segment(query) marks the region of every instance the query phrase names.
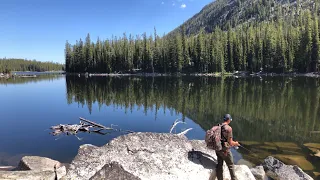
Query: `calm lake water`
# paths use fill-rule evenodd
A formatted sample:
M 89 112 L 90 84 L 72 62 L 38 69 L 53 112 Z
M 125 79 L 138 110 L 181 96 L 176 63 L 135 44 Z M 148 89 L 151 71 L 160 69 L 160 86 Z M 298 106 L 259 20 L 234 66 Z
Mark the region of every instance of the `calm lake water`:
M 33 155 L 44 156 L 68 163 L 77 153 L 79 146 L 83 144 L 93 144 L 99 146 L 106 144 L 111 139 L 122 134 L 116 133 L 105 135 L 81 133 L 77 136 L 84 139 L 80 141 L 74 136 L 63 136 L 55 137 L 49 134 L 51 126 L 59 124 L 78 124 L 80 116 L 107 126 L 114 124 L 123 129 L 139 132 L 168 132 L 173 122 L 178 118 L 187 122 L 177 126 L 176 132 L 180 132 L 188 128 L 194 128 L 186 134 L 189 139 L 204 139 L 205 131 L 215 124 L 220 122 L 222 117 L 226 113 L 230 113 L 234 120 L 231 125 L 234 132 L 234 138 L 255 154 L 250 153 L 244 149 L 233 150 L 236 164 L 259 164 L 261 160 L 270 155 L 277 157 L 289 164 L 297 164 L 310 174 L 314 172 L 320 172 L 320 161 L 310 155 L 310 150 L 302 144 L 320 142 L 320 133 L 311 133 L 311 131 L 320 131 L 320 80 L 314 78 L 294 77 L 240 78 L 229 77 L 225 78 L 205 77 L 92 77 L 88 78 L 75 76 L 54 75 L 56 76 L 41 76 L 33 78 L 0 79 L 0 121 L 1 125 L 0 138 L 0 166 L 7 165 L 16 165 L 23 155 Z

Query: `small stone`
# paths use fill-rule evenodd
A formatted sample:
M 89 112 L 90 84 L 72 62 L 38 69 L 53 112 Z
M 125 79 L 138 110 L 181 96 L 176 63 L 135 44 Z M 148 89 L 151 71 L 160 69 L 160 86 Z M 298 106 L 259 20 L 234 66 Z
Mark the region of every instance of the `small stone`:
M 64 176 L 66 175 L 67 171 L 66 172 L 66 168 L 67 167 L 63 166 L 56 169 L 57 180 L 58 179 L 59 180 Z

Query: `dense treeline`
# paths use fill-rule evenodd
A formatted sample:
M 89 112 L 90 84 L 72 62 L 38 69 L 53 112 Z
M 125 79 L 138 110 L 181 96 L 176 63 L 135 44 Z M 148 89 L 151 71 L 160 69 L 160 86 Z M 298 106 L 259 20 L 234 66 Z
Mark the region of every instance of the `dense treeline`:
M 33 60 L 15 59 L 9 59 L 3 58 L 5 59 L 0 59 L 0 73 L 8 73 L 12 71 L 35 71 L 39 72 L 48 71 L 63 71 L 64 69 L 64 65 L 58 63 L 48 62 L 42 62 Z
M 319 90 L 320 80 L 315 78 L 293 78 L 273 77 L 261 79 L 259 78 L 241 78 L 237 79 L 233 78 L 193 77 L 149 77 L 145 78 L 129 77 L 116 78 L 108 77 L 95 77 L 87 78 L 75 76 L 66 76 L 68 103 L 75 102 L 87 106 L 90 112 L 99 110 L 93 108 L 95 103 L 99 105 L 99 109 L 104 107 L 104 105 L 121 109 L 129 113 L 136 110 L 137 107 L 145 112 L 151 119 L 158 114 L 163 113 L 165 109 L 169 109 L 184 116 L 188 117 L 197 123 L 205 130 L 209 129 L 212 125 L 221 122 L 221 116 L 225 113 L 231 113 L 234 119 L 233 124 L 235 138 L 249 141 L 276 142 L 280 141 L 299 142 L 311 141 L 318 142 L 320 137 L 315 135 L 315 137 L 310 138 L 310 131 L 316 131 L 320 130 L 320 125 L 318 117 L 320 116 L 320 92 Z
M 260 23 L 251 23 L 243 24 L 232 29 L 230 24 L 225 32 L 221 28 L 217 27 L 210 33 L 205 33 L 204 29 L 194 36 L 187 36 L 184 26 L 181 27 L 179 33 L 175 33 L 168 36 L 159 37 L 155 30 L 153 36 L 147 36 L 145 32 L 142 36 L 134 37 L 130 34 L 129 39 L 125 33 L 122 38 L 114 37 L 109 40 L 101 41 L 99 38 L 96 43 L 91 42 L 89 33 L 84 43 L 81 39 L 74 45 L 70 45 L 67 41 L 65 54 L 66 60 L 66 68 L 67 72 L 80 72 L 101 73 L 124 72 L 132 72 L 135 68 L 145 72 L 175 73 L 177 72 L 192 73 L 196 72 L 203 73 L 245 71 L 259 72 L 259 71 L 283 73 L 288 72 L 314 72 L 319 70 L 319 19 L 316 10 L 312 11 L 308 10 L 299 10 L 300 15 L 292 14 L 291 18 L 282 19 L 280 18 L 273 21 L 264 21 Z M 313 9 L 318 9 L 317 3 Z

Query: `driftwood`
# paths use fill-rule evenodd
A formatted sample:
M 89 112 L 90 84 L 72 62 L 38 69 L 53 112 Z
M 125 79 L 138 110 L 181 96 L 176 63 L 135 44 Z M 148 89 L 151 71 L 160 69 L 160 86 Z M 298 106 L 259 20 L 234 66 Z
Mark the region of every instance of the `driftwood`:
M 170 129 L 170 132 L 168 133 L 172 133 L 173 129 L 180 123 L 184 123 L 185 125 L 185 122 L 181 121 L 178 120 L 180 119 L 176 119 L 172 125 Z
M 178 120 L 180 119 L 176 119 L 172 125 L 170 129 L 170 132 L 169 132 L 171 135 L 173 130 L 179 123 L 186 124 L 185 122 L 181 121 Z M 190 129 L 187 129 L 184 131 L 177 134 L 178 135 L 184 135 L 191 130 L 192 130 L 192 128 L 188 128 Z
M 107 127 L 105 126 L 86 119 L 80 117 L 80 123 L 78 124 L 62 124 L 54 126 L 53 126 L 49 129 L 51 129 L 54 131 L 50 133 L 54 136 L 63 135 L 61 134 L 70 135 L 75 135 L 79 140 L 83 140 L 82 139 L 76 136 L 79 132 L 98 133 L 96 134 L 105 135 L 110 134 L 117 131 L 120 132 L 131 133 L 134 131 L 124 131 L 116 129 L 115 129 L 112 127 L 117 125 L 111 125 L 111 127 Z
M 89 120 L 87 120 L 83 118 L 80 117 L 80 120 L 90 124 L 94 126 L 98 127 L 105 130 L 113 130 L 113 128 L 110 128 L 97 123 L 93 122 Z
M 184 135 L 191 130 L 193 129 L 191 128 L 188 129 L 180 133 L 177 134 L 179 135 Z
M 110 134 L 113 132 L 134 133 L 133 131 L 112 128 L 117 125 L 115 125 L 111 124 L 111 127 L 107 127 L 98 123 L 88 120 L 84 118 L 80 117 L 80 123 L 78 124 L 61 124 L 54 126 L 53 125 L 50 129 L 54 131 L 50 133 L 54 136 L 65 135 L 73 135 L 79 139 L 77 140 L 82 140 L 82 138 L 80 138 L 76 135 L 80 132 L 95 133 L 102 135 L 105 135 Z M 175 120 L 170 129 L 170 133 L 172 133 L 173 129 L 180 123 L 185 124 L 187 123 L 178 120 Z M 184 131 L 177 134 L 178 135 L 184 135 L 191 130 L 193 128 L 189 128 Z

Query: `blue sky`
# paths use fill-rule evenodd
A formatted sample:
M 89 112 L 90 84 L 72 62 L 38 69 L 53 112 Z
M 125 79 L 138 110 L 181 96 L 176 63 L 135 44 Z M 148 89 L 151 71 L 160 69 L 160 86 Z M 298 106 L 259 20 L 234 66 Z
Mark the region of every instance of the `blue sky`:
M 0 58 L 7 57 L 34 59 L 42 61 L 50 61 L 64 63 L 64 46 L 67 39 L 71 44 L 80 38 L 84 39 L 87 33 L 90 33 L 92 40 L 96 40 L 98 36 L 102 39 L 110 38 L 113 35 L 120 36 L 125 32 L 128 34 L 141 34 L 146 31 L 149 34 L 153 33 L 153 28 L 156 27 L 159 35 L 170 32 L 173 29 L 178 26 L 198 12 L 207 4 L 213 0 L 0 0 Z

